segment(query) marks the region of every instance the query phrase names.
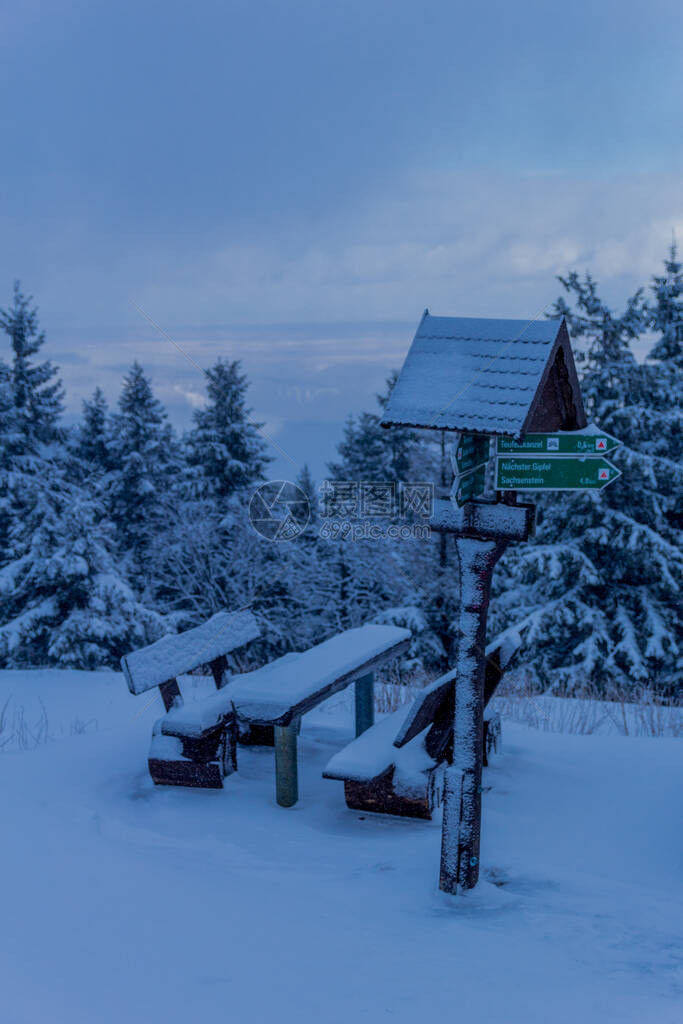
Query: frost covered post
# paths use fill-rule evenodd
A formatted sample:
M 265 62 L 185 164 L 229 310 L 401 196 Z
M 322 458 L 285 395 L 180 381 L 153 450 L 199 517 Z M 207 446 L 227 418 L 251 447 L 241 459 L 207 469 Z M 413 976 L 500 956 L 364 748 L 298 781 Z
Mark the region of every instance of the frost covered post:
M 458 617 L 455 668 L 454 743 L 453 763 L 446 768 L 444 782 L 440 888 L 449 893 L 473 888 L 478 881 L 481 822 L 481 784 L 482 778 L 486 624 L 492 575 L 496 563 L 510 541 L 526 541 L 532 532 L 535 516 L 535 505 L 500 502 L 481 503 L 469 502 L 462 508 L 456 508 L 450 501 L 437 501 L 431 527 L 438 532 L 454 534 L 460 572 L 460 608 Z
M 485 648 L 486 623 L 492 574 L 495 564 L 505 548 L 505 543 L 459 536 L 456 540 L 461 586 L 456 663 L 456 677 L 454 725 L 454 762 L 446 768 L 444 779 L 442 845 L 439 886 L 446 892 L 457 892 L 458 888 L 472 888 L 478 880 L 480 843 L 484 692 L 485 661 L 481 653 Z

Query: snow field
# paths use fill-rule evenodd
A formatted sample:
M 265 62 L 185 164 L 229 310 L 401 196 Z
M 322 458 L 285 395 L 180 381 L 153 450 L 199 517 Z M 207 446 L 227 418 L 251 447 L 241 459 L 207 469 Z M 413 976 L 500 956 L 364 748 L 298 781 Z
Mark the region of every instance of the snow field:
M 129 695 L 117 673 L 0 672 L 0 695 L 15 691 L 22 675 L 25 704 L 41 696 L 56 739 L 34 750 L 5 751 L 0 759 L 0 798 L 4 826 L 0 955 L 5 1024 L 117 1022 L 177 1023 L 226 1016 L 258 1022 L 274 1018 L 295 1022 L 417 1021 L 444 1016 L 482 1024 L 574 1024 L 578 1021 L 632 1024 L 678 1024 L 683 1017 L 683 887 L 682 747 L 677 740 L 552 734 L 504 722 L 504 753 L 484 776 L 483 883 L 465 898 L 448 898 L 437 890 L 440 824 L 360 814 L 345 808 L 341 784 L 320 778 L 325 762 L 352 737 L 351 705 L 340 696 L 305 719 L 300 744 L 300 803 L 289 811 L 275 806 L 272 750 L 240 748 L 240 771 L 219 791 L 155 789 L 145 771 L 149 734 L 162 702 Z M 99 730 L 71 736 L 67 726 L 73 714 L 97 719 Z

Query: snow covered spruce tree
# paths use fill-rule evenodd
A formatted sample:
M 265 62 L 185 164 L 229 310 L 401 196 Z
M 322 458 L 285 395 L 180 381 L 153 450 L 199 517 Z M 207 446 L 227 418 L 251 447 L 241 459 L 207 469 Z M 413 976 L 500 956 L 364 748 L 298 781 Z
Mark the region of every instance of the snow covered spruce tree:
M 186 438 L 187 461 L 192 470 L 197 494 L 215 499 L 219 504 L 239 490 L 264 479 L 264 471 L 271 459 L 267 454 L 267 446 L 259 431 L 262 425 L 250 421 L 250 410 L 246 407 L 247 377 L 241 370 L 240 362 L 220 360 L 206 372 L 208 401 L 205 407 L 195 411 L 193 428 Z
M 152 638 L 160 633 L 159 618 L 139 605 L 118 570 L 112 547 L 111 530 L 94 498 L 74 477 L 72 461 L 60 439 L 64 436 L 59 424 L 61 385 L 52 364 L 33 362 L 45 339 L 38 331 L 36 312 L 16 289 L 13 310 L 1 314 L 1 322 L 11 340 L 15 358 L 12 366 L 2 365 L 0 376 L 0 482 L 3 541 L 0 575 L 0 663 L 6 666 L 66 665 L 85 669 L 114 664 L 132 641 Z
M 654 294 L 654 300 L 651 305 L 651 326 L 660 336 L 650 354 L 650 358 L 665 363 L 674 363 L 679 369 L 683 369 L 683 265 L 679 259 L 676 243 L 673 242 L 667 258 L 664 262 L 664 275 L 654 278 L 651 287 Z
M 10 369 L 4 362 L 0 362 L 0 567 L 6 563 L 7 559 L 8 536 L 12 518 L 12 503 L 11 484 L 17 461 L 22 454 L 21 437 L 17 425 L 17 420 L 10 380 Z
M 194 625 L 222 608 L 236 609 L 248 605 L 261 610 L 272 605 L 274 589 L 282 588 L 286 575 L 277 567 L 263 565 L 266 557 L 261 540 L 248 521 L 249 503 L 254 486 L 264 479 L 264 471 L 270 459 L 257 423 L 252 422 L 246 400 L 249 383 L 238 362 L 219 361 L 206 372 L 207 404 L 194 413 L 194 426 L 183 439 L 184 468 L 176 486 L 174 508 L 169 510 L 166 531 L 154 546 L 154 574 L 160 603 L 179 625 Z M 274 551 L 268 551 L 268 558 L 276 557 Z
M 13 521 L 22 517 L 24 511 L 21 484 L 25 474 L 29 478 L 39 470 L 38 460 L 48 444 L 55 445 L 62 437 L 58 425 L 62 409 L 63 389 L 55 367 L 48 361 L 36 362 L 35 358 L 44 343 L 45 335 L 39 329 L 37 309 L 22 292 L 19 283 L 15 281 L 12 305 L 0 312 L 0 327 L 10 340 L 10 360 L 0 362 L 0 566 L 10 561 L 9 534 Z
M 21 502 L 22 515 L 13 519 L 8 541 L 8 561 L 0 572 L 0 651 L 6 667 L 55 666 L 88 669 L 117 665 L 122 654 L 163 634 L 162 618 L 139 602 L 119 570 L 112 524 L 103 519 L 101 507 L 83 487 L 69 480 L 64 462 L 59 458 L 37 458 L 32 471 L 17 482 L 16 498 Z
M 63 387 L 56 368 L 50 361 L 37 362 L 33 359 L 44 345 L 45 335 L 39 329 L 37 308 L 31 305 L 33 299 L 22 294 L 19 282 L 15 282 L 12 306 L 5 310 L 0 310 L 0 326 L 10 338 L 12 359 L 6 380 L 10 388 L 18 433 L 29 441 L 51 442 L 59 438 L 58 425 L 63 407 Z
M 330 479 L 337 481 L 371 482 L 375 481 L 390 482 L 400 489 L 404 482 L 411 480 L 415 462 L 421 447 L 420 440 L 416 432 L 407 428 L 394 428 L 387 430 L 381 427 L 381 413 L 362 412 L 358 417 L 349 416 L 345 424 L 342 438 L 337 447 L 339 460 L 331 462 L 328 467 Z M 398 373 L 394 370 L 387 380 L 385 392 L 376 396 L 380 410 L 384 409 L 397 379 Z
M 683 666 L 679 600 L 683 574 L 683 554 L 675 507 L 683 482 L 681 466 L 681 373 L 672 361 L 651 360 L 637 364 L 629 344 L 654 322 L 662 335 L 653 350 L 667 353 L 677 312 L 672 306 L 669 320 L 660 306 L 648 307 L 641 290 L 629 300 L 622 315 L 614 315 L 599 297 L 595 280 L 572 273 L 561 281 L 574 303 L 571 307 L 560 297 L 552 315 L 566 315 L 572 335 L 584 347 L 578 354 L 583 371 L 582 389 L 589 419 L 624 443 L 612 456 L 623 475 L 602 493 L 555 494 L 539 498 L 540 526 L 534 543 L 511 548 L 500 564 L 491 619 L 492 628 L 527 622 L 529 626 L 522 662 L 539 687 L 571 692 L 590 685 L 609 692 L 648 688 L 668 695 L 680 686 Z
M 96 387 L 90 400 L 84 400 L 82 404 L 82 419 L 70 438 L 71 451 L 81 464 L 83 473 L 88 476 L 96 475 L 100 476 L 112 468 L 110 447 L 109 408 L 106 400 L 100 388 Z
M 174 504 L 174 486 L 178 478 L 179 458 L 177 443 L 163 406 L 154 395 L 151 383 L 140 364 L 135 362 L 124 379 L 117 412 L 112 415 L 107 445 L 111 467 L 104 480 L 108 514 L 116 526 L 118 551 L 126 570 L 138 593 L 150 595 L 152 586 L 150 551 L 164 533 Z
M 649 364 L 656 380 L 662 414 L 657 427 L 657 436 L 653 441 L 653 453 L 680 467 L 683 456 L 683 424 L 681 416 L 681 407 L 683 387 L 683 265 L 678 257 L 677 248 L 674 242 L 664 263 L 665 275 L 654 277 L 651 286 L 653 298 L 649 306 L 649 328 L 659 336 L 650 353 Z M 664 511 L 672 530 L 679 532 L 683 529 L 683 489 L 676 485 L 677 476 L 674 470 L 668 500 Z

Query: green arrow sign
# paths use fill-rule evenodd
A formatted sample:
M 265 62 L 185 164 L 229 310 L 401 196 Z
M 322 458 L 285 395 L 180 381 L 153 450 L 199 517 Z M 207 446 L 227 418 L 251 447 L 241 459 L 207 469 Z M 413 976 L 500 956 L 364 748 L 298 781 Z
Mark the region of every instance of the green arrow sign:
M 451 493 L 459 508 L 460 507 L 482 493 L 485 487 L 485 466 L 482 465 L 473 471 L 461 476 L 456 476 Z
M 490 439 L 485 436 L 462 433 L 459 437 L 455 449 L 453 459 L 453 470 L 456 475 L 465 473 L 479 466 L 488 461 L 490 454 Z
M 536 433 L 524 435 L 520 442 L 502 437 L 497 438 L 497 455 L 518 454 L 522 455 L 538 453 L 545 456 L 570 455 L 590 455 L 605 454 L 612 451 L 622 443 L 610 434 L 597 432 L 597 428 L 591 427 L 588 432 L 583 431 L 552 433 Z
M 568 490 L 601 489 L 621 475 L 620 471 L 604 458 L 568 458 L 556 459 L 541 457 L 497 457 L 495 490 Z

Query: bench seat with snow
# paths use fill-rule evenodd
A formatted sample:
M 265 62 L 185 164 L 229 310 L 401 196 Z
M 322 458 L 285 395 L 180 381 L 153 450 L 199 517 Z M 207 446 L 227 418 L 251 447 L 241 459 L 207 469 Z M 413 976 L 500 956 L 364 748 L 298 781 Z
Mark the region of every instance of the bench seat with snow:
M 274 729 L 276 788 L 276 799 L 281 806 L 292 806 L 298 799 L 297 736 L 301 716 L 352 683 L 356 683 L 356 733 L 373 725 L 373 674 L 377 668 L 408 650 L 411 632 L 394 626 L 369 624 L 337 635 L 301 653 L 290 653 L 256 670 L 232 676 L 228 684 L 216 693 L 190 704 L 176 704 L 160 722 L 156 739 L 159 749 L 168 740 L 182 741 L 185 747 L 221 730 L 233 728 L 241 733 L 253 727 Z
M 155 687 L 159 688 L 167 715 L 182 706 L 183 702 L 177 677 L 208 664 L 217 688 L 223 687 L 230 677 L 228 655 L 260 636 L 260 628 L 254 615 L 248 611 L 218 613 L 201 625 L 179 634 L 168 635 L 148 646 L 121 658 L 122 669 L 131 694 L 140 694 Z M 235 735 L 228 723 L 216 722 L 213 727 L 195 735 L 163 734 L 164 717 L 155 723 L 148 763 L 151 776 L 156 784 L 196 786 L 214 788 L 222 786 L 222 778 L 236 768 Z
M 455 669 L 433 681 L 410 703 L 384 718 L 333 756 L 322 774 L 325 778 L 343 781 L 347 806 L 352 809 L 427 819 L 431 819 L 433 810 L 441 804 L 443 767 L 452 760 Z M 519 632 L 507 631 L 486 647 L 486 668 L 484 702 L 486 707 L 521 644 Z M 489 712 L 484 715 L 483 753 L 485 766 L 492 752 L 499 752 L 501 740 L 501 722 L 498 713 Z

